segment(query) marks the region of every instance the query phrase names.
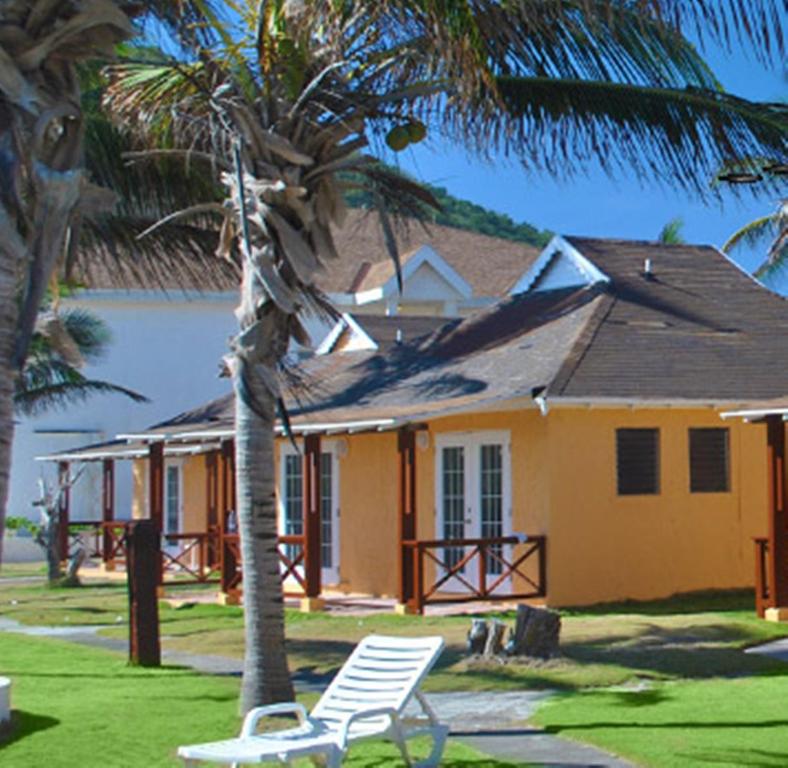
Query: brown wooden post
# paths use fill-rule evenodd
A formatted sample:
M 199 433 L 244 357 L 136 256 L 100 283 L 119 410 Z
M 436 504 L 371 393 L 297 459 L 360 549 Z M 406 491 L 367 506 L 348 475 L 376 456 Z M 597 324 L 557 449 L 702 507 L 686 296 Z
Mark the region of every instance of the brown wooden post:
M 110 562 L 112 558 L 113 543 L 111 533 L 107 526 L 114 521 L 114 459 L 104 459 L 102 463 L 102 522 L 105 524 L 102 528 L 102 560 L 106 568 L 114 568 L 114 562 Z
M 321 592 L 321 443 L 320 435 L 307 435 L 304 439 L 303 474 L 303 516 L 305 595 L 307 608 L 316 607 L 315 602 L 319 597 Z
M 401 428 L 398 433 L 399 473 L 398 511 L 399 589 L 398 603 L 403 606 L 413 602 L 415 586 L 414 571 L 416 561 L 416 554 L 413 548 L 404 546 L 404 541 L 415 541 L 417 536 L 416 499 L 416 458 L 415 431 L 411 429 Z
M 164 526 L 164 443 L 157 441 L 149 445 L 149 517 L 161 537 Z M 158 585 L 163 583 L 163 569 L 164 565 L 160 545 L 159 547 Z
M 222 443 L 221 451 L 222 465 L 222 478 L 221 511 L 219 518 L 220 589 L 223 595 L 224 602 L 235 603 L 239 602 L 238 571 L 240 564 L 236 555 L 236 550 L 232 544 L 237 538 L 237 524 L 235 529 L 228 531 L 228 519 L 231 513 L 235 515 L 236 495 L 235 468 L 235 445 L 233 440 L 229 440 Z M 232 542 L 225 537 L 232 536 Z
M 788 516 L 786 512 L 786 498 L 787 494 L 785 425 L 780 415 L 770 415 L 766 417 L 767 441 L 768 496 L 769 502 L 768 548 L 769 554 L 768 564 L 769 606 L 786 615 L 776 616 L 779 620 L 788 619 Z
M 212 451 L 205 454 L 206 484 L 206 500 L 207 504 L 206 515 L 206 531 L 208 535 L 207 558 L 209 567 L 213 568 L 218 564 L 219 558 L 218 536 L 219 530 L 219 452 Z
M 69 556 L 69 528 L 70 506 L 70 481 L 69 462 L 65 461 L 58 462 L 58 486 L 59 490 L 58 503 L 58 547 L 61 560 L 67 560 Z
M 157 590 L 161 559 L 160 542 L 160 531 L 153 520 L 141 520 L 130 523 L 127 529 L 127 571 L 129 606 L 129 658 L 131 663 L 143 666 L 160 666 L 161 660 Z

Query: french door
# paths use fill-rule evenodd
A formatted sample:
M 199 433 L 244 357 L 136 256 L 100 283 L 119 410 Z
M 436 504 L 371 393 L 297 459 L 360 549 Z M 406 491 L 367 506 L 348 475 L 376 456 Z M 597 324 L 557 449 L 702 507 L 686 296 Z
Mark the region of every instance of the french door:
M 511 534 L 511 481 L 510 436 L 506 431 L 450 433 L 436 436 L 436 537 L 450 540 L 504 537 Z M 479 588 L 479 565 L 477 555 L 459 568 L 456 577 L 450 578 L 442 588 L 446 591 L 465 591 L 463 580 Z M 492 556 L 488 556 L 485 565 L 485 572 L 488 582 L 503 573 L 503 565 L 494 555 L 509 556 L 505 549 L 499 545 L 491 548 Z M 472 547 L 448 546 L 441 553 L 447 570 L 454 568 L 472 551 Z M 510 588 L 509 580 L 505 580 L 497 590 L 503 592 Z
M 334 584 L 339 582 L 339 478 L 338 461 L 334 444 L 327 440 L 322 446 L 320 465 L 321 555 L 321 579 L 323 584 Z M 283 445 L 281 452 L 279 494 L 279 530 L 282 535 L 300 535 L 304 534 L 303 523 L 303 455 L 295 451 L 291 445 Z M 285 550 L 291 560 L 297 553 L 297 548 L 290 545 Z

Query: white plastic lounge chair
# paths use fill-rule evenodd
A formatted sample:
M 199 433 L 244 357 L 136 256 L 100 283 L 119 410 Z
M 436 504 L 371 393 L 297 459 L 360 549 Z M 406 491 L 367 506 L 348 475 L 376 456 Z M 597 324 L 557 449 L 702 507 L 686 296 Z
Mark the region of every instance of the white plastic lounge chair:
M 413 765 L 407 749 L 407 740 L 419 735 L 431 735 L 433 748 L 427 759 L 416 764 L 424 768 L 439 765 L 449 728 L 440 723 L 418 687 L 442 651 L 445 642 L 441 637 L 407 638 L 370 635 L 358 645 L 309 715 L 299 703 L 275 704 L 254 709 L 247 714 L 238 738 L 223 741 L 180 747 L 178 753 L 188 768 L 201 761 L 239 765 L 277 762 L 284 764 L 303 756 L 322 756 L 328 768 L 338 768 L 350 744 L 363 739 L 387 738 L 397 745 L 407 765 Z M 299 719 L 299 726 L 264 734 L 255 734 L 261 718 L 294 713 Z M 424 715 L 411 719 L 403 716 L 406 705 L 413 697 L 420 706 Z

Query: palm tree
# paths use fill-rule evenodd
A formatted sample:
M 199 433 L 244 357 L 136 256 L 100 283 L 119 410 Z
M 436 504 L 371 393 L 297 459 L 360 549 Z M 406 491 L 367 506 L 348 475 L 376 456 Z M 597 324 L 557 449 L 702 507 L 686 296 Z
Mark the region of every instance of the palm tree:
M 723 245 L 722 250 L 728 252 L 744 245 L 755 248 L 767 246 L 767 254 L 762 263 L 756 268 L 755 273 L 757 277 L 766 277 L 774 274 L 788 263 L 788 199 L 783 199 L 772 213 L 758 218 L 748 223 L 733 233 Z
M 109 214 L 116 197 L 98 185 L 106 180 L 94 171 L 95 184 L 86 169 L 82 142 L 86 131 L 90 137 L 88 159 L 103 147 L 95 139 L 102 126 L 86 118 L 81 107 L 79 66 L 86 62 L 114 59 L 116 43 L 137 33 L 130 20 L 154 15 L 166 23 L 196 19 L 197 13 L 187 0 L 94 0 L 89 4 L 43 0 L 1 0 L 0 5 L 0 541 L 3 533 L 13 433 L 14 396 L 33 341 L 40 305 L 58 265 L 69 275 L 86 252 L 79 245 L 92 245 L 89 255 L 119 260 L 134 246 L 136 260 L 125 259 L 126 270 L 148 273 L 157 260 L 143 257 L 160 255 L 162 240 L 140 247 L 134 240 L 134 223 L 140 232 L 159 217 L 151 202 L 110 218 Z M 140 190 L 140 174 L 126 172 L 114 175 L 130 190 Z M 205 236 L 191 228 L 177 233 L 180 245 Z M 195 270 L 205 265 L 198 260 L 188 261 Z M 167 265 L 169 280 L 173 277 L 171 264 Z M 161 233 L 171 245 L 173 237 Z M 200 188 L 193 183 L 183 189 Z M 149 180 L 155 169 L 145 174 Z
M 15 383 L 14 405 L 17 413 L 32 417 L 54 408 L 64 408 L 96 394 L 121 394 L 137 402 L 147 402 L 147 398 L 139 393 L 119 385 L 86 377 L 79 369 L 86 363 L 102 358 L 111 339 L 110 331 L 99 317 L 85 310 L 77 309 L 53 312 L 51 306 L 39 314 L 31 340 L 29 352 L 22 371 Z
M 783 50 L 779 0 L 752 0 L 746 19 L 737 0 L 709 4 L 674 0 L 592 0 L 475 0 L 268 0 L 243 4 L 193 0 L 204 19 L 196 26 L 173 25 L 185 52 L 176 59 L 152 63 L 127 63 L 111 68 L 108 101 L 117 117 L 152 142 L 168 141 L 173 154 L 216 170 L 225 190 L 225 204 L 211 208 L 221 225 L 220 255 L 236 261 L 242 271 L 238 334 L 226 359 L 236 391 L 236 459 L 247 637 L 241 709 L 293 695 L 286 664 L 274 497 L 273 426 L 282 402 L 279 365 L 291 338 L 303 340 L 302 314 L 326 304 L 315 287 L 315 275 L 336 259 L 332 227 L 341 227 L 345 214 L 340 173 L 352 173 L 373 198 L 390 256 L 398 260 L 395 233 L 399 215 L 417 212 L 434 198 L 416 183 L 389 172 L 374 160 L 436 133 L 484 157 L 500 152 L 515 156 L 527 167 L 570 175 L 595 158 L 610 172 L 625 169 L 704 194 L 703 179 L 731 154 L 773 155 L 784 143 L 783 114 L 769 105 L 753 105 L 725 94 L 681 29 L 696 27 L 723 45 L 733 33 L 753 41 L 760 56 Z M 209 209 L 190 207 L 173 214 L 184 219 Z

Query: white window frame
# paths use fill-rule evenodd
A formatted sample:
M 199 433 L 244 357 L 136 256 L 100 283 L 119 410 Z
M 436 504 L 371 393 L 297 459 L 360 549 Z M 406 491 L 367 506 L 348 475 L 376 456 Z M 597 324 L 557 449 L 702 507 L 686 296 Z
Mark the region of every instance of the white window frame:
M 332 506 L 332 567 L 328 568 L 321 565 L 321 584 L 338 584 L 340 579 L 340 528 L 341 530 L 339 499 L 340 486 L 339 481 L 339 467 L 338 440 L 321 440 L 320 450 L 322 454 L 329 454 L 332 458 L 332 486 L 331 490 Z M 282 534 L 285 529 L 285 512 L 283 490 L 285 486 L 286 456 L 303 455 L 294 449 L 291 443 L 284 442 L 280 445 L 279 466 L 277 481 L 277 515 L 278 531 Z

